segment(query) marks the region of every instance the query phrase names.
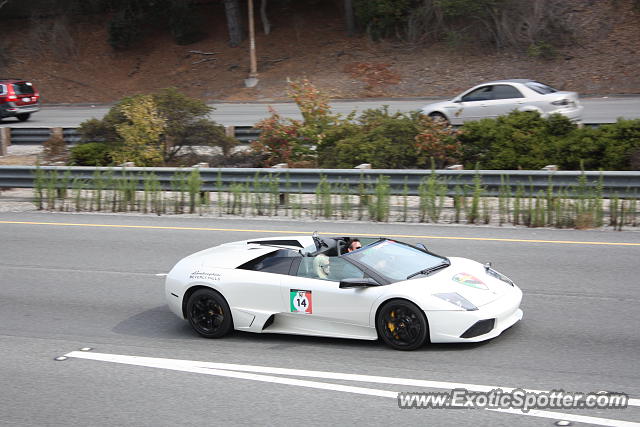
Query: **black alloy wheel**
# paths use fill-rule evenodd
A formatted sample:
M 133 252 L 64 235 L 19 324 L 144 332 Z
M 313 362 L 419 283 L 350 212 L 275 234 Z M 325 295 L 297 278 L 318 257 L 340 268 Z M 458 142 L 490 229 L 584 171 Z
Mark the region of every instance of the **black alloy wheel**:
M 231 313 L 228 304 L 222 295 L 211 289 L 199 289 L 190 296 L 187 303 L 187 315 L 189 322 L 195 331 L 202 336 L 208 338 L 219 338 L 227 334 L 233 327 L 233 323 Z
M 378 334 L 387 345 L 397 350 L 414 350 L 422 346 L 427 341 L 429 332 L 427 320 L 425 315 L 421 309 L 411 302 L 404 300 L 391 300 L 383 305 L 378 312 L 376 320 L 376 326 Z

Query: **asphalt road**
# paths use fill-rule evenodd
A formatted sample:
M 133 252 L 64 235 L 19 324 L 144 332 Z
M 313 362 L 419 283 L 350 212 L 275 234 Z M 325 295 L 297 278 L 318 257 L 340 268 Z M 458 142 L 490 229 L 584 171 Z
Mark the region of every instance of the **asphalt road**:
M 212 119 L 225 126 L 252 126 L 260 120 L 269 116 L 269 106 L 273 107 L 284 117 L 302 119 L 296 104 L 276 102 L 274 103 L 215 103 L 209 104 L 216 109 L 211 115 Z M 14 119 L 4 119 L 0 124 L 4 126 L 19 127 L 76 127 L 82 122 L 93 117 L 101 118 L 109 111 L 109 106 L 100 105 L 68 106 L 49 106 L 45 105 L 41 111 L 33 115 L 28 122 L 19 122 Z M 631 119 L 640 118 L 640 97 L 636 96 L 602 97 L 582 98 L 581 101 L 585 108 L 583 115 L 585 123 L 599 123 L 614 122 L 620 117 Z M 347 114 L 355 110 L 361 112 L 367 109 L 388 105 L 391 111 L 398 111 L 405 112 L 417 110 L 428 103 L 439 100 L 425 99 L 383 99 L 344 101 L 338 101 L 331 103 L 332 109 L 335 113 Z
M 187 362 L 163 361 L 161 368 L 92 360 L 78 356 L 55 362 L 54 358 L 89 346 L 91 355 L 108 354 L 122 362 L 122 355 L 160 358 L 293 369 L 481 385 L 589 392 L 604 390 L 625 392 L 636 399 L 640 396 L 640 326 L 638 263 L 640 256 L 640 232 L 569 231 L 478 227 L 244 220 L 78 214 L 0 213 L 0 422 L 4 426 L 133 425 L 140 426 L 241 424 L 246 425 L 406 425 L 552 426 L 556 421 L 579 415 L 590 418 L 573 418 L 573 425 L 625 425 L 622 421 L 640 421 L 638 402 L 624 410 L 557 410 L 550 413 L 509 414 L 483 410 L 399 409 L 395 399 L 366 394 L 364 390 L 391 391 L 441 391 L 445 389 L 391 384 L 392 380 L 355 382 L 340 374 L 336 380 L 273 374 L 273 368 L 261 376 L 207 368 L 187 369 Z M 220 340 L 202 340 L 164 306 L 162 277 L 178 259 L 198 250 L 228 241 L 293 232 L 310 232 L 314 229 L 339 234 L 404 235 L 407 241 L 425 243 L 433 252 L 493 262 L 496 268 L 514 279 L 524 291 L 524 321 L 490 342 L 472 345 L 433 345 L 414 352 L 396 352 L 377 342 L 239 333 Z M 304 379 L 299 385 L 277 383 Z M 345 392 L 338 385 L 358 387 Z

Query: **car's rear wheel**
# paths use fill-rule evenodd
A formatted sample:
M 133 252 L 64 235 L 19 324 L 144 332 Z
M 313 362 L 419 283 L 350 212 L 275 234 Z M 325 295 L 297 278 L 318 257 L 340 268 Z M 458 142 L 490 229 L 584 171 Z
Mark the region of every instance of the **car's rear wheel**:
M 23 122 L 28 120 L 30 117 L 30 113 L 24 113 L 20 114 L 17 114 L 16 117 L 19 121 Z
M 202 336 L 208 338 L 219 338 L 227 334 L 233 328 L 233 322 L 230 309 L 224 297 L 219 293 L 211 289 L 199 289 L 190 296 L 187 303 L 187 317 L 191 325 L 196 332 Z
M 414 350 L 422 346 L 427 340 L 429 332 L 427 320 L 423 311 L 417 305 L 405 300 L 391 300 L 383 305 L 379 310 L 376 319 L 376 326 L 379 336 L 386 344 L 395 349 L 400 350 Z
M 448 125 L 449 125 L 449 120 L 443 114 L 435 112 L 435 113 L 428 114 L 432 121 L 443 124 Z

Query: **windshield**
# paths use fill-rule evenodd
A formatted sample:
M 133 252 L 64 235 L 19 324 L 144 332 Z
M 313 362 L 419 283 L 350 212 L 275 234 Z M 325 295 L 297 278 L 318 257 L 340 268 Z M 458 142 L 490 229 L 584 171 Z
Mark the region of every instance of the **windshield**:
M 16 95 L 30 95 L 34 94 L 34 90 L 32 84 L 30 83 L 24 82 L 26 83 L 17 83 L 13 84 L 13 87 Z
M 404 280 L 410 275 L 418 271 L 439 265 L 446 261 L 446 258 L 425 252 L 421 250 L 405 244 L 389 240 L 384 240 L 354 252 L 345 255 L 386 277 L 394 281 Z
M 533 82 L 529 82 L 525 83 L 526 86 L 540 94 L 547 94 L 557 92 L 557 90 L 547 85 L 540 83 L 541 82 L 531 81 Z

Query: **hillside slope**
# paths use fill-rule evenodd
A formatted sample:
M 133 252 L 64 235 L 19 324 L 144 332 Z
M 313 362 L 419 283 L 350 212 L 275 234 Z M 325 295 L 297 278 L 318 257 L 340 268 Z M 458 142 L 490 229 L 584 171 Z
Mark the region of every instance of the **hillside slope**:
M 188 46 L 177 46 L 166 33 L 150 34 L 140 46 L 125 52 L 114 52 L 107 42 L 106 19 L 94 17 L 69 26 L 66 38 L 45 32 L 46 22 L 34 23 L 25 31 L 25 22 L 9 22 L 4 26 L 9 55 L 13 60 L 6 70 L 6 75 L 31 79 L 39 87 L 45 103 L 109 103 L 131 94 L 148 92 L 172 85 L 187 94 L 209 101 L 264 101 L 286 99 L 286 79 L 308 78 L 318 87 L 335 98 L 452 96 L 458 92 L 482 81 L 504 78 L 533 78 L 562 89 L 577 90 L 581 95 L 598 94 L 640 93 L 640 13 L 632 9 L 629 1 L 618 0 L 615 10 L 608 1 L 583 0 L 571 15 L 577 41 L 573 46 L 561 49 L 553 60 L 536 59 L 524 54 L 505 53 L 450 46 L 444 43 L 425 46 L 417 46 L 388 42 L 374 43 L 363 37 L 347 38 L 336 10 L 320 10 L 272 17 L 273 31 L 266 37 L 258 28 L 256 41 L 259 67 L 259 85 L 250 89 L 243 87 L 248 73 L 248 42 L 231 49 L 226 42 L 226 29 L 221 9 L 208 9 L 208 38 Z

